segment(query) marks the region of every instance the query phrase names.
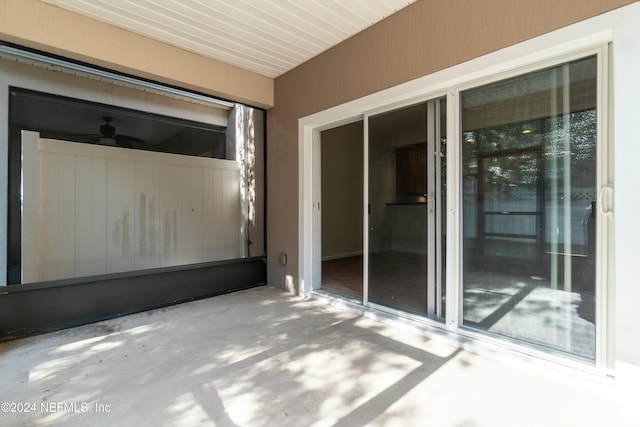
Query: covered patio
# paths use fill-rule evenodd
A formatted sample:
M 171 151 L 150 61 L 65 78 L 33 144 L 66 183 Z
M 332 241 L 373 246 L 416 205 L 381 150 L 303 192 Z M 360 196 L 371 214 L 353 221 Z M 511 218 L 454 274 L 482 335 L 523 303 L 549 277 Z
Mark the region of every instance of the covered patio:
M 630 394 L 625 392 L 624 383 L 510 356 L 508 360 L 484 353 L 490 348 L 474 348 L 448 337 L 411 330 L 398 321 L 366 317 L 341 306 L 317 300 L 300 298 L 265 285 L 260 287 L 0 344 L 0 397 L 3 404 L 0 422 L 4 425 L 37 426 L 135 425 L 140 426 L 404 426 L 425 425 L 458 427 L 639 425 Z

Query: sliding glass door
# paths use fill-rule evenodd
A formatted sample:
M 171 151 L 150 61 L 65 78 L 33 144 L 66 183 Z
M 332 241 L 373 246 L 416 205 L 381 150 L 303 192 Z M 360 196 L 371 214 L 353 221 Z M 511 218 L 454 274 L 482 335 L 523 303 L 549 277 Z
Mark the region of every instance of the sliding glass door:
M 461 92 L 463 232 L 463 325 L 490 333 L 590 360 L 595 360 L 596 222 L 597 184 L 597 60 L 595 56 Z
M 323 258 L 333 262 L 338 279 L 350 278 L 349 286 L 323 279 L 322 287 L 360 300 L 366 306 L 403 316 L 429 318 L 465 334 L 489 336 L 514 345 L 595 364 L 605 356 L 607 259 L 612 201 L 610 148 L 606 141 L 606 96 L 604 50 L 597 50 L 592 55 L 537 68 L 505 79 L 454 90 L 443 97 L 364 115 L 362 121 L 321 133 L 324 141 L 339 130 L 349 138 L 335 138 L 335 157 L 341 161 L 322 165 L 323 207 L 333 209 L 333 217 L 323 211 L 323 228 L 335 223 L 342 225 L 335 234 L 341 244 L 356 243 L 333 250 L 339 257 L 324 251 L 333 243 L 323 236 Z M 321 154 L 329 157 L 332 146 L 326 145 Z M 358 137 L 365 142 L 358 148 Z
M 363 120 L 322 131 L 319 153 L 321 157 L 321 177 L 322 207 L 320 216 L 321 222 L 321 289 L 362 301 L 363 289 L 363 183 L 364 179 L 363 154 Z
M 446 181 L 443 170 L 446 141 L 444 132 L 446 121 L 446 103 L 445 98 L 417 104 L 368 117 L 368 205 L 366 214 L 368 218 L 367 301 L 374 304 L 439 320 L 443 320 L 443 260 L 444 230 L 441 212 L 444 206 L 444 186 Z

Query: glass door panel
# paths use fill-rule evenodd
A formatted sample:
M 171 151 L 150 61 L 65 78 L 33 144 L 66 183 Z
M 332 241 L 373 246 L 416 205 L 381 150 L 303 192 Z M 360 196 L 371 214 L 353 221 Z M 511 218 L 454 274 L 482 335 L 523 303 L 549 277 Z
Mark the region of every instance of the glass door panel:
M 443 288 L 442 253 L 444 228 L 441 223 L 440 216 L 442 189 L 445 183 L 441 154 L 445 143 L 440 127 L 446 110 L 443 99 L 418 104 L 370 117 L 368 121 L 368 201 L 368 301 L 402 311 L 443 320 Z
M 363 295 L 363 178 L 364 173 L 363 158 L 363 121 L 358 121 L 321 132 L 320 150 L 321 164 L 321 190 L 322 194 L 321 207 L 321 289 L 337 293 L 361 300 Z
M 595 56 L 462 92 L 462 112 L 463 270 L 463 325 L 593 361 L 595 357 L 595 260 L 596 150 L 597 66 Z

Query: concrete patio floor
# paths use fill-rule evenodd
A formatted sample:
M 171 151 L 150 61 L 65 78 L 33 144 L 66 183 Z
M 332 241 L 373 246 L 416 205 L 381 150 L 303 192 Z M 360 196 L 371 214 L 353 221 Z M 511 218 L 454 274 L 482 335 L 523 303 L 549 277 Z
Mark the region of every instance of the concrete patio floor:
M 318 301 L 295 297 L 271 287 L 258 288 L 114 319 L 98 323 L 0 344 L 0 397 L 2 426 L 185 426 L 435 426 L 439 427 L 602 426 L 640 426 L 633 397 L 612 380 L 558 369 L 544 369 L 515 358 L 513 362 L 475 354 L 442 337 L 428 337 Z

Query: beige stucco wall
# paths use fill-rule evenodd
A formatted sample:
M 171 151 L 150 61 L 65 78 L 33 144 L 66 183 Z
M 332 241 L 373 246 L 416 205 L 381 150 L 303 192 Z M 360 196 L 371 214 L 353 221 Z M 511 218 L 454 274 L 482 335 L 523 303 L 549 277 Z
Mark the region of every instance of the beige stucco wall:
M 440 70 L 634 2 L 630 0 L 487 0 L 480 1 L 458 0 L 419 0 L 381 22 L 280 77 L 275 80 L 275 107 L 269 111 L 267 121 L 267 166 L 268 186 L 267 226 L 268 280 L 270 284 L 297 291 L 298 264 L 298 119 L 311 114 L 381 90 Z M 288 253 L 288 264 L 283 266 L 278 263 L 278 253 Z
M 36 0 L 0 0 L 0 40 L 40 50 L 161 82 L 260 107 L 267 108 L 273 106 L 273 79 L 191 53 L 85 17 Z

